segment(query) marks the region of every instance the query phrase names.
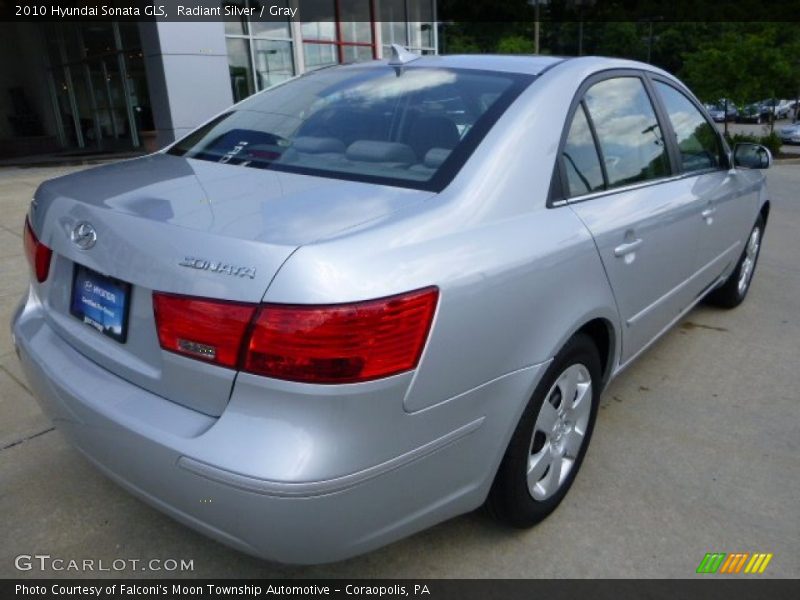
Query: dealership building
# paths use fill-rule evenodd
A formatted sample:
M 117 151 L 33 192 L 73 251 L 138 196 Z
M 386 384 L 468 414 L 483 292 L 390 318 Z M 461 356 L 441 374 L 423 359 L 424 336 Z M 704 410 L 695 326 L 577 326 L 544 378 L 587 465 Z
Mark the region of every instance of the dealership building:
M 0 159 L 46 154 L 76 155 L 153 149 L 169 143 L 237 101 L 294 76 L 332 64 L 371 60 L 388 54 L 389 44 L 398 43 L 422 54 L 437 52 L 436 0 L 273 0 L 267 4 L 291 8 L 312 3 L 320 20 L 305 22 L 290 19 L 263 21 L 242 17 L 211 21 L 73 22 L 3 22 L 0 30 Z M 259 0 L 237 0 L 224 3 L 259 8 Z

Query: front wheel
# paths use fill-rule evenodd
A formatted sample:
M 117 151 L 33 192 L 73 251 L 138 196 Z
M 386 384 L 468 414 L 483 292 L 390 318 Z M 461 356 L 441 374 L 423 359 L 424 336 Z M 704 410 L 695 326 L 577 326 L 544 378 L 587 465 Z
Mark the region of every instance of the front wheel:
M 595 423 L 601 385 L 601 368 L 597 347 L 587 335 L 578 334 L 569 341 L 552 362 L 525 409 L 507 449 L 487 500 L 487 510 L 497 519 L 516 527 L 529 527 L 539 522 L 552 512 L 563 499 L 573 482 L 584 458 Z
M 728 279 L 722 286 L 711 292 L 707 298 L 709 303 L 725 308 L 734 308 L 743 302 L 749 290 L 760 253 L 765 225 L 763 216 L 759 216 L 749 236 L 739 261 Z

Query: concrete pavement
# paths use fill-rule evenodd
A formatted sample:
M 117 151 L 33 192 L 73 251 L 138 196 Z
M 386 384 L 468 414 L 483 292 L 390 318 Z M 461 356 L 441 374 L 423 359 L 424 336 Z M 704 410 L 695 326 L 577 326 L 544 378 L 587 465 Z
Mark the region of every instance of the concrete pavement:
M 22 252 L 21 228 L 28 202 L 39 181 L 73 169 L 0 169 L 0 577 L 103 576 L 110 573 L 16 571 L 13 558 L 21 554 L 46 554 L 67 559 L 167 558 L 193 560 L 194 571 L 181 573 L 122 571 L 129 576 L 262 577 L 691 577 L 706 552 L 770 552 L 775 555 L 763 577 L 800 577 L 800 423 L 798 342 L 800 338 L 800 166 L 779 166 L 768 172 L 774 205 L 760 262 L 748 300 L 738 309 L 727 311 L 700 306 L 613 383 L 604 395 L 596 431 L 582 471 L 562 506 L 546 521 L 530 531 L 507 530 L 479 513 L 462 516 L 378 551 L 337 564 L 303 568 L 274 565 L 237 553 L 180 525 L 121 490 L 90 466 L 51 426 L 30 395 L 8 337 L 7 320 L 26 286 L 27 268 Z

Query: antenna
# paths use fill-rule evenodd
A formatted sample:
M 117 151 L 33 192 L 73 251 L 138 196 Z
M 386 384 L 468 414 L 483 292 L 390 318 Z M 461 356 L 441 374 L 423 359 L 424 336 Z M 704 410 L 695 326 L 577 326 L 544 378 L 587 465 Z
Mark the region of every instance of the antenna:
M 421 58 L 421 55 L 412 52 L 398 44 L 391 44 L 392 54 L 391 58 L 388 63 L 391 66 L 397 66 L 401 67 L 408 63 Z

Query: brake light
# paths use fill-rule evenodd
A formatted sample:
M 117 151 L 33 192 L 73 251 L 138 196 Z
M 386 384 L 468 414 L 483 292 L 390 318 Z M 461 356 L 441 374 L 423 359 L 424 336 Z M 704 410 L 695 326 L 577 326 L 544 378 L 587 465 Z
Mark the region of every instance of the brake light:
M 246 329 L 252 320 L 257 305 L 201 299 L 153 292 L 154 313 L 161 347 L 166 350 L 227 367 L 236 368 Z
M 37 280 L 40 284 L 47 279 L 52 255 L 52 250 L 38 240 L 32 229 L 29 219 L 26 216 L 23 240 L 26 255 L 29 263 L 34 271 Z
M 416 368 L 428 336 L 438 298 L 438 289 L 434 287 L 365 302 L 335 305 L 313 305 L 247 304 L 179 296 L 153 292 L 153 305 L 160 344 L 163 349 L 190 357 L 268 377 L 310 383 L 353 383 L 385 377 Z
M 427 339 L 438 297 L 438 288 L 429 288 L 400 295 L 351 304 L 319 306 L 266 304 L 260 308 L 248 345 L 243 370 L 275 378 L 312 383 L 346 383 L 366 381 L 396 374 L 416 367 Z

